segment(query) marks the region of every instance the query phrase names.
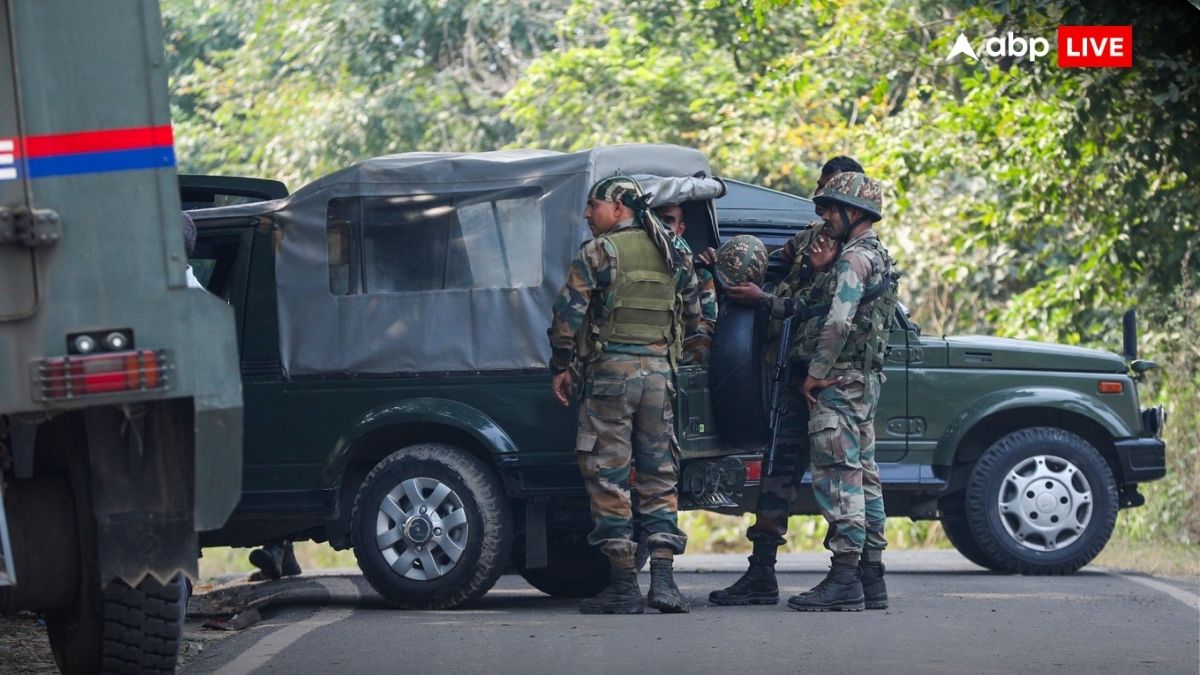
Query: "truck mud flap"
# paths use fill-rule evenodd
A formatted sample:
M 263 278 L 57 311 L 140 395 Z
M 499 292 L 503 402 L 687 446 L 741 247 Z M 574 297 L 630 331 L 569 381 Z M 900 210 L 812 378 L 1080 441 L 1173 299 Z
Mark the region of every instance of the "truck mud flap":
M 84 416 L 88 443 L 92 516 L 96 526 L 96 540 L 101 586 L 117 578 L 134 587 L 150 574 L 163 584 L 181 572 L 195 579 L 197 575 L 197 541 L 193 517 L 193 446 L 191 436 L 193 413 L 190 399 L 177 399 L 149 404 L 88 409 Z

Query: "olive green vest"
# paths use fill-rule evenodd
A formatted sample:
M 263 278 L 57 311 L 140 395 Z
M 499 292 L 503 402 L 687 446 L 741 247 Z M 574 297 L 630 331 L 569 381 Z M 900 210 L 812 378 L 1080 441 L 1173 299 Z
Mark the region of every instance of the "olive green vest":
M 609 305 L 602 309 L 598 318 L 590 307 L 583 325 L 577 335 L 577 351 L 584 360 L 594 360 L 609 342 L 636 345 L 646 345 L 665 342 L 674 347 L 679 332 L 676 328 L 678 304 L 674 275 L 648 235 L 638 226 L 603 235 L 617 250 L 617 271 L 608 292 Z
M 866 341 L 847 341 L 837 360 L 850 362 L 855 368 L 861 368 L 867 371 L 878 371 L 882 369 L 886 356 L 888 340 L 898 299 L 897 282 L 899 275 L 889 254 L 877 238 L 863 240 L 857 245 L 873 250 L 882 264 L 880 272 L 881 278 L 879 285 L 868 286 L 865 290 L 863 299 L 871 303 Z M 860 308 L 866 303 L 860 302 Z

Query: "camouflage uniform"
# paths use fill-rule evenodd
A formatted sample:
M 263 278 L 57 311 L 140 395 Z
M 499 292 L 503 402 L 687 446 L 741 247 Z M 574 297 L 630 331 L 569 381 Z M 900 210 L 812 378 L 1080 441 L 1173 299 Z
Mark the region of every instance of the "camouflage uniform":
M 632 568 L 636 545 L 632 538 L 630 487 L 631 461 L 638 466 L 633 486 L 639 497 L 637 507 L 642 531 L 650 550 L 683 553 L 687 538 L 677 525 L 677 500 L 678 446 L 674 435 L 672 397 L 672 351 L 679 347 L 664 339 L 650 344 L 630 344 L 612 341 L 599 345 L 598 353 L 587 357 L 576 446 L 578 463 L 589 493 L 595 527 L 588 540 L 602 549 L 616 568 Z M 614 229 L 584 244 L 569 270 L 567 280 L 554 305 L 554 317 L 549 333 L 552 352 L 551 370 L 557 374 L 570 367 L 577 357 L 578 333 L 587 330 L 585 319 L 590 317 L 592 326 L 605 322 L 612 313 L 615 299 L 612 287 L 620 272 L 618 250 L 612 236 L 642 230 L 632 218 L 619 223 Z M 697 278 L 691 266 L 691 253 L 679 238 L 669 240 L 686 263 L 672 270 L 677 318 L 674 333 L 679 336 L 682 328 L 695 331 L 702 319 Z
M 807 402 L 798 393 L 798 385 L 803 379 L 803 367 L 793 369 L 793 381 L 784 388 L 785 396 L 779 427 L 776 431 L 779 466 L 773 476 L 762 476 L 754 523 L 747 531 L 747 538 L 754 543 L 778 547 L 784 544 L 790 514 L 800 483 L 809 463 L 807 426 L 808 418 Z M 771 319 L 768 326 L 767 364 L 774 364 L 782 320 L 806 306 L 805 300 L 810 289 L 829 273 L 812 273 L 807 267 L 807 250 L 821 228 L 815 223 L 794 236 L 787 245 L 794 253 L 793 264 L 774 292 L 764 297 L 763 304 Z M 807 360 L 813 349 L 804 350 L 803 345 L 796 341 L 793 348 L 793 360 Z
M 860 225 L 882 219 L 881 186 L 860 172 L 843 172 L 831 178 L 813 198 L 827 213 L 825 230 L 844 243 L 830 275 L 815 285 L 807 298 L 815 315 L 805 324 L 800 341 L 802 349 L 813 348 L 806 381 L 832 381 L 810 392 L 816 401 L 810 406 L 809 433 L 814 496 L 831 529 L 824 545 L 833 553 L 829 573 L 813 589 L 788 598 L 788 607 L 800 611 L 860 611 L 864 609 L 885 609 L 889 606 L 882 558 L 885 516 L 877 466 L 874 461 L 874 418 L 882 382 L 882 369 L 896 298 L 896 272 L 892 260 L 872 229 Z
M 693 331 L 689 331 L 683 342 L 681 364 L 686 365 L 693 364 L 698 365 L 707 364 L 710 360 L 712 340 L 718 315 L 715 280 L 713 274 L 707 267 L 697 266 L 695 270 L 698 284 L 701 319 L 697 328 Z
M 884 534 L 885 514 L 878 468 L 874 459 L 875 447 L 874 420 L 883 374 L 867 366 L 863 356 L 872 327 L 873 305 L 882 299 L 860 305 L 865 289 L 881 286 L 893 269 L 890 257 L 873 230 L 867 230 L 847 242 L 831 273 L 820 286 L 814 287 L 814 304 L 830 303 L 828 316 L 814 318 L 805 325 L 803 342 L 817 341 L 807 373 L 817 379 L 840 379 L 839 384 L 819 390 L 816 405 L 810 408 L 809 428 L 814 493 L 820 509 L 833 530 L 826 546 L 834 555 L 859 554 L 865 549 L 882 550 L 887 546 Z

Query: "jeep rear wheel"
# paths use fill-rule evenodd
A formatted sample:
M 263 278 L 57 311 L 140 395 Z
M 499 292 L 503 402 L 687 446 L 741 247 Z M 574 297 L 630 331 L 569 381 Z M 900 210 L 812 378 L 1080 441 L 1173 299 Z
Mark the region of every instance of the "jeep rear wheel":
M 594 596 L 608 585 L 610 568 L 607 557 L 596 547 L 587 543 L 587 532 L 567 532 L 556 531 L 548 533 L 547 567 L 525 569 L 522 565 L 517 569 L 530 585 L 551 596 L 562 598 L 584 598 Z
M 970 530 L 982 552 L 1002 570 L 1027 574 L 1066 574 L 1076 571 L 1093 560 L 1105 546 L 1113 530 L 1119 506 L 1116 485 L 1108 465 L 1092 445 L 1074 433 L 1051 427 L 1034 427 L 1014 432 L 1000 439 L 985 452 L 971 473 L 966 492 L 966 517 Z
M 508 560 L 512 539 L 511 514 L 497 477 L 483 462 L 461 448 L 440 444 L 418 444 L 397 451 L 380 461 L 365 478 L 357 494 L 351 520 L 354 552 L 365 577 L 384 598 L 399 607 L 411 609 L 449 609 L 481 597 L 494 585 Z

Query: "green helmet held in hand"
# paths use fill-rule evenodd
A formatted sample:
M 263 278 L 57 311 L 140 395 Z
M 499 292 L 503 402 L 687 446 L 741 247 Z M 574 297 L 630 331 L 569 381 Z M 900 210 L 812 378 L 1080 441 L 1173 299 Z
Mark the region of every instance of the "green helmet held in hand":
M 765 245 L 758 238 L 751 235 L 738 235 L 731 238 L 717 250 L 715 270 L 716 276 L 722 286 L 734 286 L 747 281 L 761 285 L 765 277 L 768 255 Z
M 872 223 L 882 219 L 882 191 L 878 182 L 859 172 L 843 172 L 835 176 L 813 197 L 813 201 L 819 206 L 827 208 L 836 205 L 857 208 L 865 212 Z

